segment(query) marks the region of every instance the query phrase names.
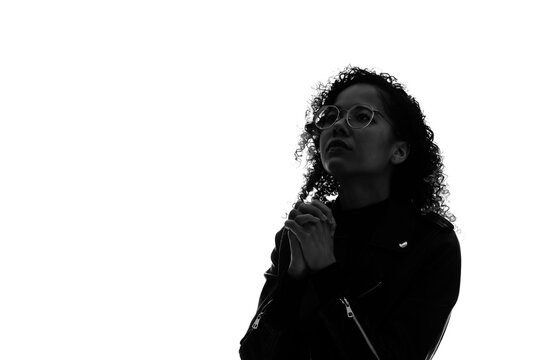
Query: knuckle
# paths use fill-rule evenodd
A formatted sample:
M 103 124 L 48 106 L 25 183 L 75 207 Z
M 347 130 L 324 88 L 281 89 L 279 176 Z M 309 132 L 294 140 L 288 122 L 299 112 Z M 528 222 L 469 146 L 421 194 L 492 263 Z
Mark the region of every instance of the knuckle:
M 295 221 L 303 221 L 301 220 L 305 219 L 305 215 L 301 214 L 300 214 L 296 216 L 294 220 Z
M 298 210 L 294 209 L 289 212 L 288 219 L 294 219 L 297 215 L 298 217 Z

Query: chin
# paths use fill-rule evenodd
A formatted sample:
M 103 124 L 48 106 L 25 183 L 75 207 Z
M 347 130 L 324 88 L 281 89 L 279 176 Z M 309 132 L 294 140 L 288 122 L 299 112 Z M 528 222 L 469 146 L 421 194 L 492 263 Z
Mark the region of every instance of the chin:
M 336 178 L 340 178 L 344 176 L 346 176 L 346 174 L 350 173 L 350 167 L 345 163 L 341 161 L 337 161 L 333 160 L 325 164 L 323 164 L 325 171 L 331 175 Z

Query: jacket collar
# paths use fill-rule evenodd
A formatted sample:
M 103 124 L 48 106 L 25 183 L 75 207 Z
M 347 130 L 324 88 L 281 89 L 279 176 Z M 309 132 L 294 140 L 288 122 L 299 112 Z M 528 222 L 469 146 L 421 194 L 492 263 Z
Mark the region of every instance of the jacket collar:
M 402 251 L 410 245 L 414 238 L 413 236 L 416 226 L 416 220 L 415 211 L 413 207 L 407 203 L 391 197 L 383 210 L 383 214 L 375 226 L 373 234 L 371 238 L 367 240 L 368 244 L 378 247 L 394 251 Z M 339 198 L 330 205 L 333 213 L 340 212 L 339 202 Z

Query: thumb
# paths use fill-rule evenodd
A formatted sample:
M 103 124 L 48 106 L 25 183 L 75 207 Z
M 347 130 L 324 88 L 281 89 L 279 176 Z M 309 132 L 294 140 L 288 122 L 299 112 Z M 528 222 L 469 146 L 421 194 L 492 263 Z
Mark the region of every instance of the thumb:
M 303 259 L 303 254 L 302 249 L 299 243 L 298 239 L 295 234 L 290 231 L 288 231 L 289 247 L 290 245 L 291 253 L 291 259 L 295 259 L 298 261 L 299 259 Z

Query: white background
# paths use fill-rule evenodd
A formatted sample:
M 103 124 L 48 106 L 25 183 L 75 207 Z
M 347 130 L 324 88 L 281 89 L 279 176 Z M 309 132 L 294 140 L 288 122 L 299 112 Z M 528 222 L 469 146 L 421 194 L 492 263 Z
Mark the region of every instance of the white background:
M 475 359 L 540 358 L 537 345 L 539 260 L 537 142 L 539 66 L 537 13 L 532 2 L 306 1 L 195 1 L 189 4 L 176 1 L 3 1 L 0 8 L 0 359 L 238 359 L 238 345 L 254 314 L 276 234 L 300 188 L 303 169 L 293 159 L 312 88 L 349 64 L 387 72 L 397 77 L 420 102 L 444 156 L 463 259 L 461 294 L 436 359 Z

